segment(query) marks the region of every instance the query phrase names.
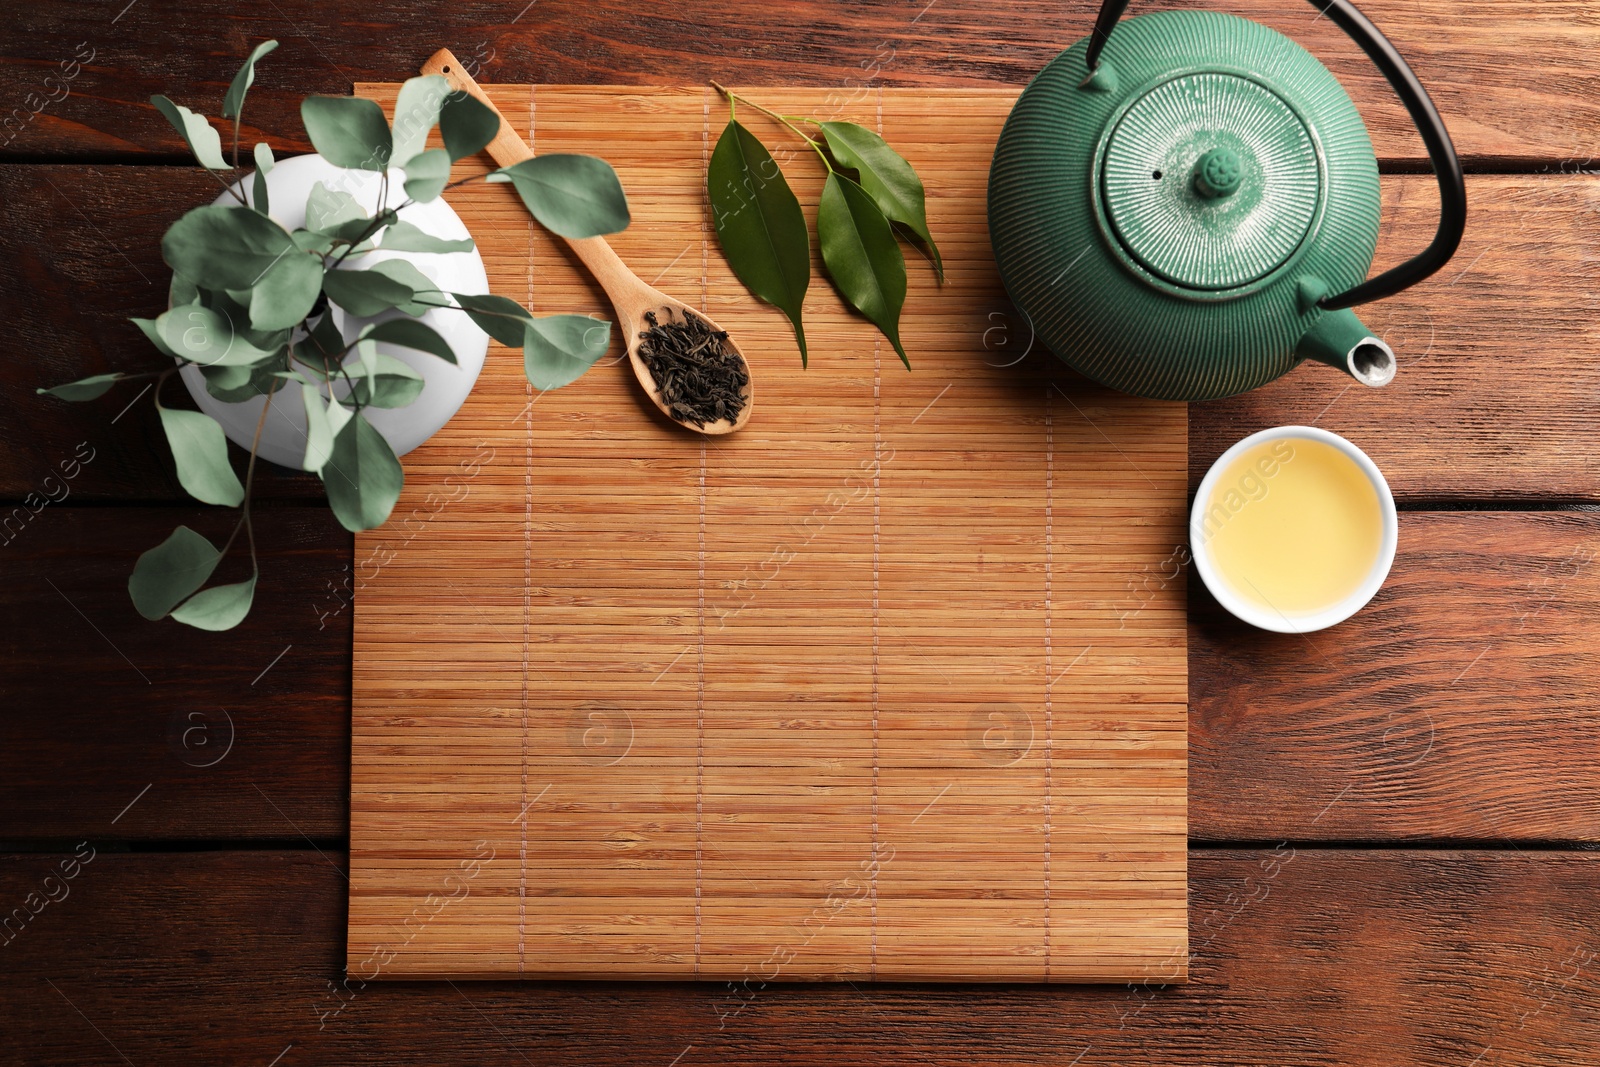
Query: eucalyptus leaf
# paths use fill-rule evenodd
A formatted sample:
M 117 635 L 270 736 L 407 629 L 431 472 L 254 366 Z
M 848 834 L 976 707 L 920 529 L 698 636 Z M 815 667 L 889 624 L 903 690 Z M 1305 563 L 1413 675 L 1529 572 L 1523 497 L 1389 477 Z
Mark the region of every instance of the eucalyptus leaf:
M 334 242 L 332 238 L 324 234 L 304 229 L 297 229 L 291 232 L 291 237 L 296 247 L 303 251 L 324 255 L 331 251 Z
M 906 276 L 903 257 L 886 216 L 860 185 L 836 172 L 830 174 L 823 188 L 818 209 L 818 232 L 824 262 L 840 294 L 884 333 L 908 368 L 909 362 L 899 337 L 899 319 L 906 293 Z
M 183 137 L 197 161 L 208 170 L 230 170 L 222 155 L 220 137 L 217 131 L 204 116 L 171 101 L 158 93 L 150 98 L 151 103 Z
M 452 162 L 476 154 L 484 149 L 499 131 L 500 117 L 496 111 L 464 92 L 455 92 L 446 97 L 440 111 L 439 126 L 446 150 Z
M 406 195 L 420 202 L 432 201 L 441 194 L 449 180 L 451 161 L 445 149 L 432 149 L 420 153 L 411 159 L 405 168 L 406 178 L 404 185 Z
M 570 314 L 558 314 L 532 318 L 526 322 L 523 345 L 526 376 L 532 385 L 539 390 L 556 389 L 577 379 L 605 352 L 610 342 L 611 322 Z
M 293 253 L 283 256 L 266 271 L 250 292 L 249 316 L 251 326 L 258 330 L 274 330 L 291 328 L 299 324 L 312 309 L 321 290 L 323 274 L 321 261 L 297 250 Z
M 248 305 L 250 290 L 241 291 L 245 302 L 234 299 L 228 292 L 220 290 L 199 289 L 198 293 L 200 305 L 224 317 L 232 326 L 238 336 L 255 348 L 263 352 L 276 353 L 286 345 L 291 333 L 291 329 L 256 329 L 250 325 Z
M 172 309 L 158 317 L 156 325 L 159 336 L 181 358 L 203 366 L 257 364 L 277 354 L 277 350 L 263 350 L 250 343 L 226 316 L 202 305 L 196 304 Z
M 201 304 L 169 309 L 155 320 L 157 334 L 163 344 L 179 358 L 202 366 L 242 366 L 258 364 L 275 354 L 252 345 L 238 331 L 228 317 Z
M 408 260 L 396 258 L 376 263 L 367 269 L 367 273 L 378 273 L 406 286 L 419 298 L 395 305 L 410 316 L 420 316 L 435 307 L 447 305 L 443 298 L 445 294 L 437 288 L 437 283 L 423 273 Z
M 304 99 L 301 108 L 302 120 L 310 140 L 318 153 L 336 166 L 381 172 L 389 165 L 393 149 L 390 129 L 381 107 L 374 101 L 362 98 L 312 95 Z
M 136 608 L 145 619 L 154 620 L 162 618 L 204 584 L 216 568 L 221 555 L 208 539 L 181 524 L 165 541 L 141 554 L 128 581 L 129 594 Z
M 195 283 L 178 272 L 174 272 L 169 285 L 169 307 L 174 308 L 194 303 L 201 299 L 201 291 Z
M 510 181 L 527 208 L 542 225 L 556 234 L 570 238 L 584 238 L 617 232 L 627 227 L 630 217 L 625 195 L 614 170 L 609 163 L 596 157 L 578 154 L 550 154 L 529 159 L 490 174 L 487 181 Z
M 358 415 L 348 421 L 335 437 L 333 454 L 320 473 L 327 491 L 331 508 L 343 526 L 354 532 L 375 528 L 387 520 L 403 487 L 403 470 L 385 439 L 364 417 Z
M 403 84 L 398 94 L 394 112 L 392 165 L 408 169 L 408 161 L 424 150 L 429 133 L 438 122 L 442 104 L 451 91 L 445 78 L 437 74 L 409 79 Z
M 117 382 L 125 378 L 125 374 L 118 372 L 91 376 L 57 386 L 35 389 L 38 395 L 52 395 L 64 400 L 77 402 L 95 399 L 103 395 Z
M 498 342 L 508 347 L 522 347 L 525 337 L 525 325 L 533 316 L 519 304 L 511 299 L 491 294 L 472 294 L 452 293 L 449 294 L 477 325 Z
M 413 318 L 395 318 L 366 327 L 361 336 L 368 340 L 393 344 L 425 352 L 436 356 L 448 363 L 456 364 L 457 360 L 453 351 L 443 337 L 427 324 Z
M 401 260 L 389 260 L 361 270 L 330 270 L 323 276 L 322 284 L 330 299 L 350 314 L 360 317 L 371 316 L 394 306 L 412 315 L 420 315 L 443 301 L 420 303 L 414 299 L 420 294 L 438 294 L 434 283 L 408 262 Z
M 396 220 L 396 212 L 389 208 L 371 218 L 355 218 L 344 221 L 330 227 L 326 232 L 335 239 L 348 242 L 366 242 L 369 237 Z
M 255 63 L 278 47 L 278 41 L 269 39 L 258 44 L 252 51 L 233 79 L 225 95 L 222 108 L 222 118 L 238 118 L 242 113 L 242 107 L 247 91 L 253 85 Z
M 335 236 L 342 224 L 355 220 L 366 220 L 370 217 L 352 195 L 342 190 L 329 189 L 322 181 L 314 183 L 307 199 L 306 210 L 306 228 L 314 232 Z
M 430 253 L 448 253 L 470 251 L 476 246 L 471 238 L 459 240 L 444 239 L 429 235 L 413 224 L 404 220 L 397 220 L 386 228 L 378 247 L 382 249 Z
M 261 214 L 268 214 L 270 210 L 268 186 L 266 178 L 275 164 L 275 160 L 270 146 L 264 142 L 259 142 L 254 146 L 253 155 L 256 166 L 253 182 L 252 206 Z
M 177 354 L 160 335 L 157 320 L 134 317 L 129 320 L 134 323 L 151 343 L 164 354 L 176 358 Z
M 163 256 L 168 265 L 197 285 L 213 289 L 249 290 L 282 256 L 299 253 L 289 233 L 268 217 L 252 209 L 234 206 L 210 205 L 190 210 L 169 227 L 162 241 Z
M 247 581 L 213 587 L 199 591 L 171 612 L 171 617 L 177 621 L 199 629 L 210 631 L 225 631 L 238 625 L 248 613 L 252 604 L 258 575 L 253 574 Z
M 269 392 L 274 388 L 275 377 L 281 371 L 277 362 L 269 360 L 259 364 L 231 366 L 225 365 L 203 367 L 199 369 L 205 381 L 207 392 L 217 399 L 227 403 L 238 403 Z
M 810 246 L 806 222 L 798 201 L 775 161 L 757 138 L 736 121 L 729 120 L 712 154 L 707 172 L 707 188 L 719 241 L 734 272 L 751 292 L 782 310 L 792 323 L 804 366 L 807 355 L 801 312 L 810 277 Z
M 352 416 L 350 410 L 336 401 L 326 401 L 317 387 L 303 382 L 301 388 L 307 423 L 307 444 L 303 464 L 303 469 L 320 473 L 332 455 L 335 438 Z
M 909 163 L 889 146 L 880 135 L 854 123 L 830 121 L 820 123 L 831 152 L 842 165 L 857 170 L 859 183 L 890 221 L 904 225 L 915 233 L 927 246 L 932 255 L 939 280 L 943 282 L 942 258 L 930 232 L 926 215 L 926 197 L 923 183 Z
M 403 361 L 384 353 L 376 353 L 372 375 L 354 380 L 350 397 L 359 405 L 383 408 L 397 408 L 409 405 L 419 396 L 424 386 L 424 380 L 421 374 Z
M 221 427 L 212 417 L 201 412 L 159 407 L 159 412 L 164 430 L 175 461 L 179 482 L 190 495 L 205 503 L 235 507 L 243 500 L 244 490 L 228 459 L 228 443 Z
M 336 366 L 344 357 L 346 344 L 330 310 L 323 313 L 309 332 L 310 350 L 305 346 L 297 347 L 297 358 L 302 362 L 309 362 L 321 377 L 326 377 L 316 363 L 330 361 L 330 366 Z

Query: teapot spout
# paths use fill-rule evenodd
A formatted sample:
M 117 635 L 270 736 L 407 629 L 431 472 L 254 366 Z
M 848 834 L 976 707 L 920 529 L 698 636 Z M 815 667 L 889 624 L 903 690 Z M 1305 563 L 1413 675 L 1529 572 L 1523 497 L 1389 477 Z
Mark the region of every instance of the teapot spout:
M 1370 331 L 1351 310 L 1342 309 L 1323 313 L 1301 339 L 1296 349 L 1296 356 L 1301 359 L 1314 359 L 1345 371 L 1361 383 L 1374 387 L 1386 386 L 1396 375 L 1396 359 L 1392 349 Z

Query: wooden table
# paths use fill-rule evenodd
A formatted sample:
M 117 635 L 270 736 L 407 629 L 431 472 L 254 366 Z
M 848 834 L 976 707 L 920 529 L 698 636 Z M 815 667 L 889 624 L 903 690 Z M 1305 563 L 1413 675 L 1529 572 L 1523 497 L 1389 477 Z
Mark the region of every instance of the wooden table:
M 734 3 L 729 0 L 340 4 L 279 0 L 256 6 L 44 0 L 7 9 L 0 100 L 10 112 L 0 149 L 0 301 L 7 330 L 0 410 L 0 723 L 0 919 L 0 1061 L 23 1063 L 772 1063 L 1213 1063 L 1576 1064 L 1600 1062 L 1600 522 L 1599 410 L 1600 153 L 1600 0 L 1370 0 L 1366 10 L 1410 58 L 1448 120 L 1469 171 L 1472 221 L 1458 258 L 1432 282 L 1371 310 L 1403 361 L 1394 386 L 1368 394 L 1312 367 L 1249 396 L 1192 408 L 1192 479 L 1233 439 L 1268 424 L 1312 421 L 1360 442 L 1387 472 L 1403 510 L 1400 554 L 1388 586 L 1358 618 L 1314 637 L 1267 636 L 1234 624 L 1191 582 L 1191 984 L 1181 987 L 343 983 L 353 550 L 309 477 L 276 471 L 260 479 L 258 521 L 268 577 L 248 623 L 222 636 L 139 620 L 123 588 L 133 558 L 181 521 L 211 530 L 221 519 L 180 492 L 148 405 L 44 403 L 34 386 L 158 362 L 126 316 L 155 314 L 165 299 L 158 238 L 174 217 L 214 193 L 146 99 L 158 90 L 210 114 L 250 42 L 280 38 L 251 96 L 244 139 L 305 151 L 298 97 L 406 75 L 444 43 L 499 82 L 1019 84 L 1090 25 L 1088 0 Z M 1327 59 L 1368 116 L 1384 167 L 1384 265 L 1426 240 L 1435 203 L 1418 138 L 1355 48 L 1302 3 L 1238 0 L 1226 7 L 1283 29 Z M 44 80 L 75 59 L 81 67 L 66 87 Z

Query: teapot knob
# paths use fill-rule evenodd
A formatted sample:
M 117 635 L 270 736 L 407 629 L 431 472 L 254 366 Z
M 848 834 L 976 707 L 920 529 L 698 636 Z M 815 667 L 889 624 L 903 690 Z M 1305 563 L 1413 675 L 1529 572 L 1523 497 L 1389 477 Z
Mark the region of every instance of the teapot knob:
M 1197 194 L 1206 199 L 1220 199 L 1231 195 L 1239 189 L 1242 172 L 1242 162 L 1236 152 L 1226 147 L 1218 147 L 1205 152 L 1197 161 L 1193 170 L 1193 184 Z

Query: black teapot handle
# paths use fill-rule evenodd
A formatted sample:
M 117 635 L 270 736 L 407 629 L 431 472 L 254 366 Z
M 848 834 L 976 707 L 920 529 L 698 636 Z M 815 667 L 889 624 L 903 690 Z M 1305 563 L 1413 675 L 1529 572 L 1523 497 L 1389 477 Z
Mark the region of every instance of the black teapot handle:
M 1459 246 L 1465 227 L 1467 207 L 1463 173 L 1450 136 L 1433 102 L 1405 60 L 1383 34 L 1348 0 L 1311 0 L 1314 5 L 1356 42 L 1382 72 L 1407 108 L 1426 146 L 1439 185 L 1441 200 L 1440 224 L 1432 243 L 1419 255 L 1342 293 L 1323 298 L 1318 305 L 1327 310 L 1343 309 L 1391 296 L 1429 277 L 1445 265 Z M 1100 55 L 1130 0 L 1104 0 L 1089 42 L 1086 59 L 1090 71 L 1098 68 Z

